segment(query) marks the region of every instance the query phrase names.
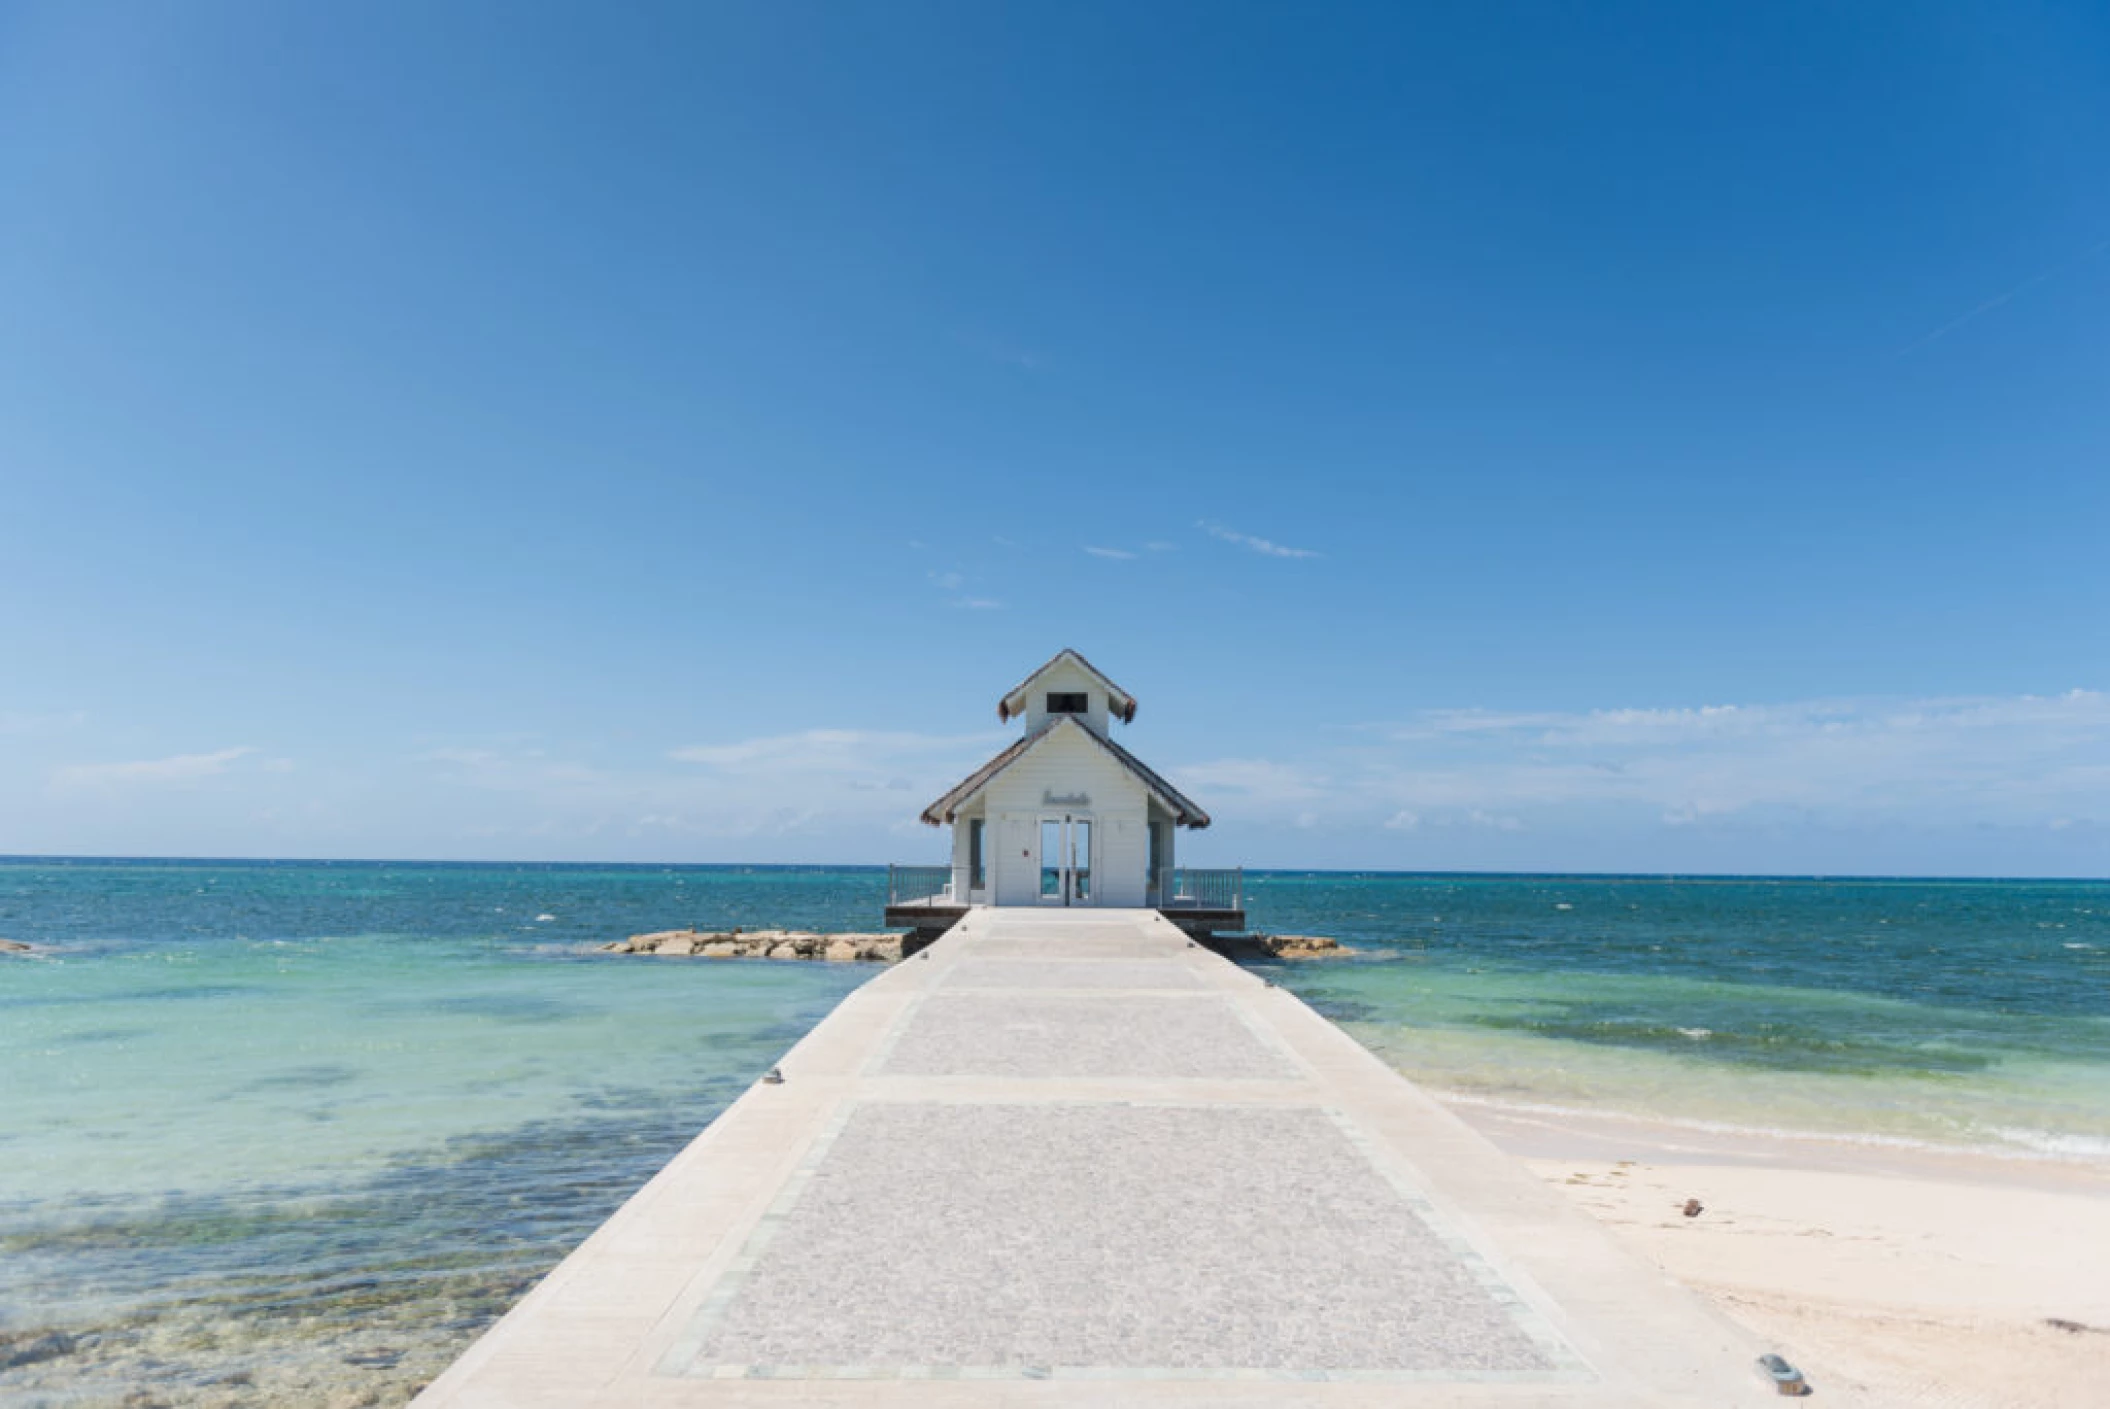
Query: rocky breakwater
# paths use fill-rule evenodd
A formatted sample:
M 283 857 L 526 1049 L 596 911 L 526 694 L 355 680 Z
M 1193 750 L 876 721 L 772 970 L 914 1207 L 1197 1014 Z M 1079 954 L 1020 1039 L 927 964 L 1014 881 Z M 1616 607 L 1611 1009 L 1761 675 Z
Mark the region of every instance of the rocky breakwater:
M 1252 960 L 1258 959 L 1303 960 L 1346 956 L 1357 952 L 1335 939 L 1325 936 L 1255 933 L 1244 935 L 1218 935 L 1202 942 L 1227 958 Z
M 1329 957 L 1350 954 L 1353 950 L 1331 937 L 1310 935 L 1281 935 L 1263 934 L 1256 937 L 1272 956 L 1287 959 Z
M 29 955 L 36 953 L 34 947 L 26 943 L 10 939 L 0 938 L 0 954 Z
M 710 932 L 688 929 L 645 933 L 600 946 L 600 952 L 664 957 L 753 958 L 794 960 L 894 962 L 915 951 L 914 943 L 895 933 L 825 933 L 779 930 Z

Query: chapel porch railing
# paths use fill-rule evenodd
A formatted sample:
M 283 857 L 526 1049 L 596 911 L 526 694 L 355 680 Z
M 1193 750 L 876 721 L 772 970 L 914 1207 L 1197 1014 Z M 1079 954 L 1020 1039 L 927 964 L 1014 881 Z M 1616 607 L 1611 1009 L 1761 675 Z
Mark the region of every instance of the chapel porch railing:
M 953 885 L 954 869 L 950 866 L 907 866 L 889 864 L 887 906 L 911 906 L 921 904 L 953 904 Z
M 1229 869 L 1173 868 L 1169 883 L 1162 891 L 1159 908 L 1242 911 L 1242 867 Z

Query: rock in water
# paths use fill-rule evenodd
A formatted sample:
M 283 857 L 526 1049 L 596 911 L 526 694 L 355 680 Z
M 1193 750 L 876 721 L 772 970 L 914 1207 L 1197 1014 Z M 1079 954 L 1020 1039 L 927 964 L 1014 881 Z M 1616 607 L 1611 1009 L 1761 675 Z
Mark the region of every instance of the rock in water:
M 775 929 L 743 931 L 737 928 L 722 932 L 704 932 L 692 929 L 650 932 L 596 946 L 598 952 L 673 957 L 746 958 L 892 962 L 902 958 L 902 937 L 893 933 L 823 933 Z
M 1271 955 L 1285 959 L 1306 958 L 1342 954 L 1350 952 L 1335 939 L 1325 936 L 1301 935 L 1267 935 L 1262 937 L 1263 945 Z

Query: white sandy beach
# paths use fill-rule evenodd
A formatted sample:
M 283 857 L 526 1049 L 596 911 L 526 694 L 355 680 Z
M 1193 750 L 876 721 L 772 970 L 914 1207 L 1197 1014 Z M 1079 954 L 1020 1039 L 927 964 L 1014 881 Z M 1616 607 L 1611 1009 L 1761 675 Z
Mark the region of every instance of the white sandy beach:
M 1457 1111 L 1670 1274 L 1702 1293 L 1806 1372 L 1818 1402 L 1902 1409 L 2099 1409 L 2110 1404 L 2110 1169 L 2074 1162 L 2035 1162 L 1824 1140 L 1695 1131 L 1620 1119 L 1460 1104 Z M 1681 1212 L 1693 1197 L 1704 1205 L 1697 1218 Z M 2092 1329 L 2062 1330 L 2052 1319 Z

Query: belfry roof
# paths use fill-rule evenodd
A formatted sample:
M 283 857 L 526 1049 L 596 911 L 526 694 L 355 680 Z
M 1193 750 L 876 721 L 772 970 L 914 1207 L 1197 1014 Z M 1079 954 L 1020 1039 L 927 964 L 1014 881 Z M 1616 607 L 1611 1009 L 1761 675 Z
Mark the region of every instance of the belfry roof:
M 1034 682 L 1051 669 L 1066 662 L 1080 668 L 1108 691 L 1110 712 L 1124 723 L 1133 722 L 1137 706 L 1136 700 L 1074 649 L 1065 648 L 1030 674 L 999 701 L 999 719 L 1005 721 L 1027 712 L 1026 703 Z

